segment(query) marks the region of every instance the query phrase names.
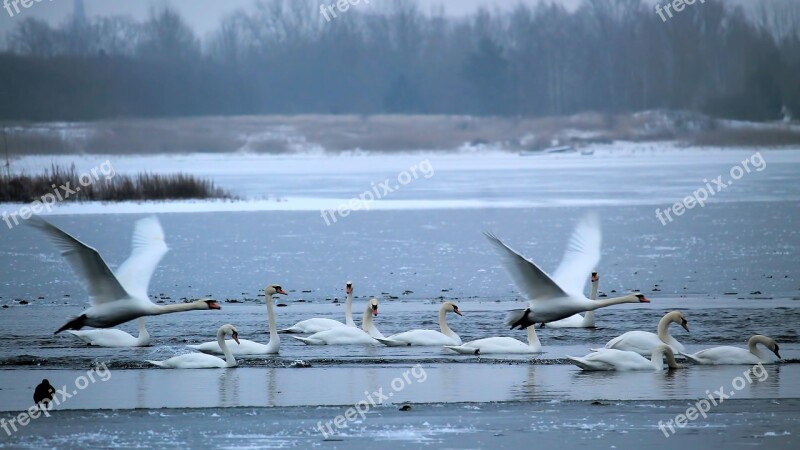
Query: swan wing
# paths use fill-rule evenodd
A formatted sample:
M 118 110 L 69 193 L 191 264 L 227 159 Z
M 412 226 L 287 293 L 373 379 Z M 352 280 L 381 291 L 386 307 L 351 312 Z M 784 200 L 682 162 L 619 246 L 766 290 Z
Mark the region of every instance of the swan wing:
M 136 222 L 133 235 L 131 256 L 116 270 L 116 276 L 119 281 L 130 294 L 140 298 L 148 298 L 147 292 L 150 280 L 157 266 L 168 250 L 165 240 L 165 234 L 157 217 L 147 217 Z
M 568 296 L 561 287 L 533 262 L 527 259 L 509 247 L 493 234 L 486 231 L 485 235 L 495 250 L 502 259 L 505 267 L 515 285 L 530 300 L 539 300 L 555 298 L 562 298 Z
M 559 266 L 554 273 L 553 280 L 569 294 L 582 296 L 585 284 L 591 273 L 597 266 L 601 257 L 601 230 L 599 218 L 596 214 L 589 214 L 579 222 L 571 236 L 565 253 Z
M 44 232 L 66 259 L 88 292 L 91 304 L 95 306 L 130 297 L 129 293 L 125 290 L 96 249 L 90 247 L 64 231 L 37 216 L 33 216 L 27 223 Z

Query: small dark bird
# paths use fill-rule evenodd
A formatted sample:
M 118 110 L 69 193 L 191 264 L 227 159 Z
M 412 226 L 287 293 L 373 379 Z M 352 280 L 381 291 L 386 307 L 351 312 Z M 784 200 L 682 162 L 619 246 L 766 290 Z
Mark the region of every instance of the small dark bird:
M 43 381 L 36 387 L 33 395 L 33 399 L 36 404 L 44 403 L 44 404 L 48 403 L 53 400 L 53 396 L 56 391 L 47 379 L 43 379 Z

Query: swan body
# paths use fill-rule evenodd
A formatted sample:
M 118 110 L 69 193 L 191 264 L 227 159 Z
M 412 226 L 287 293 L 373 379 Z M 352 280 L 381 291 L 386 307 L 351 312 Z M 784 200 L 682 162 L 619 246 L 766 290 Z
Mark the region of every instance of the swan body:
M 312 334 L 332 329 L 348 327 L 357 328 L 352 316 L 352 299 L 353 289 L 352 282 L 348 280 L 346 287 L 345 324 L 335 320 L 326 318 L 314 318 L 301 321 L 288 328 L 277 331 L 281 333 Z
M 595 328 L 595 311 L 587 311 L 583 317 L 579 313 L 571 316 L 554 322 L 550 322 L 545 325 L 549 328 Z M 597 296 L 599 277 L 596 272 L 593 272 L 591 279 L 592 288 L 590 298 L 592 300 L 596 300 Z
M 745 364 L 749 365 L 762 364 L 772 364 L 776 362 L 770 356 L 763 353 L 757 346 L 759 343 L 763 345 L 773 352 L 777 359 L 781 358 L 778 344 L 772 339 L 766 336 L 760 335 L 754 335 L 748 341 L 748 349 L 730 346 L 722 346 L 705 349 L 693 354 L 681 353 L 688 359 L 695 363 L 705 365 L 732 365 Z
M 627 332 L 609 341 L 604 347 L 608 349 L 612 349 L 632 351 L 644 356 L 652 354 L 655 348 L 662 344 L 668 344 L 676 354 L 686 351 L 684 345 L 679 342 L 669 334 L 668 326 L 672 323 L 676 323 L 680 325 L 688 332 L 688 322 L 680 311 L 673 311 L 663 316 L 658 325 L 656 333 L 641 331 L 640 330 Z
M 675 360 L 673 352 L 670 347 L 662 343 L 653 350 L 650 360 L 640 354 L 630 351 L 611 349 L 599 349 L 583 357 L 578 357 L 566 356 L 570 362 L 584 370 L 591 371 L 632 371 L 655 370 L 659 371 L 664 370 L 664 365 L 663 356 L 666 356 L 669 369 L 683 368 Z
M 87 245 L 41 218 L 33 215 L 26 223 L 44 232 L 60 251 L 83 284 L 89 295 L 91 306 L 57 330 L 55 335 L 67 329 L 79 330 L 85 326 L 97 328 L 109 328 L 140 317 L 194 310 L 222 309 L 214 300 L 204 299 L 189 303 L 170 305 L 156 305 L 148 298 L 147 289 L 154 270 L 168 249 L 164 240 L 164 233 L 157 218 L 151 217 L 138 220 L 135 225 L 131 255 L 118 269 L 116 273 L 112 272 L 97 250 Z
M 516 339 L 509 337 L 491 337 L 467 342 L 459 346 L 452 346 L 446 345 L 445 348 L 464 354 L 484 355 L 489 354 L 526 354 L 539 353 L 543 350 L 541 344 L 535 331 L 535 327 L 528 327 L 527 332 L 528 344 L 524 343 Z
M 279 285 L 270 285 L 265 288 L 265 298 L 268 315 L 268 326 L 270 337 L 269 344 L 262 344 L 251 340 L 243 339 L 237 341 L 238 345 L 234 346 L 232 340 L 226 341 L 233 355 L 237 356 L 252 355 L 279 354 L 280 340 L 278 335 L 273 306 L 273 296 L 277 294 L 288 295 Z M 211 341 L 202 344 L 194 345 L 190 345 L 187 347 L 209 354 L 224 354 L 217 341 Z
M 384 337 L 373 324 L 372 316 L 378 316 L 378 299 L 372 298 L 367 304 L 363 315 L 362 328 L 348 327 L 340 327 L 316 333 L 306 337 L 291 336 L 294 338 L 308 345 L 373 345 L 377 344 L 376 338 L 383 338 Z
M 493 234 L 485 233 L 490 243 L 501 258 L 507 271 L 515 285 L 519 288 L 529 301 L 529 308 L 510 311 L 505 324 L 523 329 L 536 323 L 548 323 L 560 320 L 582 312 L 591 311 L 604 307 L 626 303 L 650 303 L 639 291 L 626 296 L 595 301 L 589 299 L 584 296 L 585 274 L 591 273 L 600 260 L 601 237 L 599 221 L 595 215 L 590 215 L 581 221 L 572 235 L 563 259 L 552 278 L 534 263 L 509 247 Z
M 83 330 L 78 331 L 72 330 L 67 331 L 87 344 L 95 346 L 116 348 L 123 347 L 138 347 L 149 346 L 151 342 L 150 336 L 146 329 L 144 318 L 139 318 L 139 337 L 134 337 L 123 330 L 113 329 L 105 329 Z
M 387 338 L 377 338 L 378 341 L 388 346 L 460 346 L 462 342 L 459 336 L 448 327 L 446 320 L 446 312 L 453 312 L 461 316 L 462 314 L 456 305 L 451 302 L 444 302 L 439 309 L 438 318 L 439 326 L 441 331 L 418 329 L 392 335 Z
M 229 333 L 237 344 L 239 342 L 238 333 L 235 327 L 229 323 L 219 328 L 217 335 L 217 343 L 222 349 L 225 356 L 225 360 L 218 357 L 202 353 L 191 353 L 173 357 L 163 361 L 158 361 L 148 360 L 148 362 L 162 368 L 177 369 L 227 368 L 234 367 L 238 364 L 226 343 L 225 336 Z

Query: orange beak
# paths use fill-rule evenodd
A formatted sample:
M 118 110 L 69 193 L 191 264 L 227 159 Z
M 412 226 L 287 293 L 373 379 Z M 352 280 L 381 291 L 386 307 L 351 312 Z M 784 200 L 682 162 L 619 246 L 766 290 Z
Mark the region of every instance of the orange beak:
M 210 304 L 209 302 L 209 308 L 213 310 L 220 310 L 221 308 L 219 304 L 215 302 L 211 302 Z
M 278 288 L 276 291 L 276 293 L 284 295 L 288 295 L 282 288 Z

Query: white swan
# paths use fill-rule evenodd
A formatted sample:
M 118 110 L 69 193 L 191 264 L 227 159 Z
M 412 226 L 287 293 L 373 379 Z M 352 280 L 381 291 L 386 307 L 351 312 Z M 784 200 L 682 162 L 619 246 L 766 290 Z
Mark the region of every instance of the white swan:
M 439 309 L 438 318 L 439 326 L 441 331 L 418 329 L 408 331 L 392 335 L 387 338 L 377 338 L 378 341 L 388 346 L 436 346 L 453 345 L 457 346 L 462 344 L 460 337 L 448 327 L 446 320 L 446 313 L 451 312 L 463 316 L 456 305 L 449 301 L 442 304 Z
M 546 323 L 546 328 L 595 328 L 595 311 L 587 311 L 584 316 L 576 314 L 564 319 L 553 322 Z M 597 297 L 599 277 L 597 272 L 592 272 L 591 281 L 591 294 L 589 298 L 595 301 Z M 545 327 L 545 323 L 540 326 Z
M 352 316 L 352 298 L 353 290 L 352 281 L 347 281 L 346 287 L 345 325 L 334 319 L 322 318 L 314 318 L 301 321 L 288 328 L 280 330 L 277 332 L 284 333 L 310 334 L 337 328 L 352 327 L 357 328 Z
M 57 330 L 55 334 L 68 329 L 79 330 L 85 326 L 100 328 L 109 328 L 140 317 L 194 310 L 222 309 L 214 300 L 204 299 L 189 303 L 161 306 L 150 301 L 147 294 L 148 285 L 153 272 L 161 259 L 168 249 L 164 241 L 164 234 L 158 219 L 154 217 L 142 219 L 136 222 L 134 233 L 132 254 L 118 269 L 115 276 L 95 248 L 89 246 L 39 217 L 34 215 L 26 223 L 43 231 L 61 252 L 82 282 L 89 295 L 92 306 Z
M 657 333 L 647 332 L 638 330 L 627 332 L 609 341 L 604 347 L 608 349 L 612 349 L 632 351 L 642 355 L 650 355 L 656 347 L 662 344 L 666 344 L 672 347 L 673 352 L 685 352 L 685 347 L 670 335 L 668 328 L 671 323 L 675 323 L 680 325 L 688 332 L 688 322 L 684 316 L 680 311 L 672 311 L 663 316 L 659 322 L 657 328 Z
M 563 319 L 578 313 L 624 303 L 650 303 L 641 293 L 635 292 L 626 296 L 596 301 L 586 298 L 583 293 L 586 277 L 599 263 L 601 239 L 599 220 L 595 215 L 589 215 L 580 222 L 573 233 L 562 261 L 552 278 L 539 268 L 536 264 L 520 255 L 491 233 L 484 233 L 503 261 L 506 269 L 515 284 L 529 300 L 529 308 L 510 311 L 506 318 L 506 325 L 523 329 L 535 323 L 547 323 Z
M 781 359 L 778 344 L 771 338 L 761 335 L 753 335 L 748 341 L 748 349 L 730 346 L 722 346 L 705 349 L 693 354 L 681 353 L 687 358 L 693 362 L 698 364 L 709 365 L 730 365 L 745 364 L 752 365 L 761 363 L 764 364 L 772 364 L 776 362 L 768 355 L 762 353 L 757 344 L 762 344 L 774 353 L 777 359 Z
M 270 284 L 265 289 L 265 300 L 267 308 L 268 322 L 268 326 L 270 337 L 269 343 L 265 345 L 260 343 L 245 339 L 237 341 L 238 345 L 233 346 L 231 341 L 227 341 L 228 346 L 233 347 L 231 351 L 235 356 L 273 354 L 279 354 L 280 341 L 277 331 L 273 305 L 273 296 L 277 294 L 288 295 L 281 286 Z M 196 345 L 189 345 L 188 347 L 205 353 L 214 354 L 223 354 L 223 351 L 216 340 Z
M 116 329 L 104 329 L 82 330 L 78 331 L 72 330 L 67 330 L 67 332 L 77 337 L 81 340 L 89 345 L 104 347 L 140 347 L 149 346 L 151 341 L 150 336 L 146 329 L 144 318 L 139 317 L 138 322 L 139 336 L 136 338 L 124 331 Z
M 526 329 L 528 342 L 527 344 L 510 337 L 491 337 L 467 342 L 459 346 L 443 346 L 446 348 L 462 354 L 472 354 L 476 355 L 495 354 L 524 354 L 539 353 L 543 350 L 541 344 L 535 331 L 535 327 L 531 326 Z
M 217 335 L 217 342 L 222 351 L 225 356 L 225 360 L 218 357 L 202 353 L 191 353 L 173 357 L 163 361 L 158 361 L 148 360 L 147 362 L 163 368 L 176 369 L 228 368 L 235 367 L 237 362 L 227 345 L 225 339 L 226 334 L 230 334 L 235 342 L 239 343 L 238 332 L 234 326 L 230 324 L 226 324 L 219 328 Z
M 378 299 L 372 298 L 367 304 L 366 308 L 363 315 L 362 329 L 351 327 L 340 327 L 316 333 L 306 337 L 291 336 L 294 338 L 308 345 L 373 345 L 377 344 L 376 337 L 384 338 L 374 325 L 372 321 L 372 316 L 378 316 Z
M 658 370 L 659 371 L 664 370 L 664 365 L 663 356 L 666 356 L 669 369 L 678 369 L 684 367 L 675 361 L 673 352 L 668 345 L 661 344 L 654 349 L 649 360 L 635 352 L 612 349 L 599 349 L 583 357 L 578 357 L 566 356 L 573 364 L 584 370 L 591 371 L 609 371 L 613 370 L 620 371 Z

